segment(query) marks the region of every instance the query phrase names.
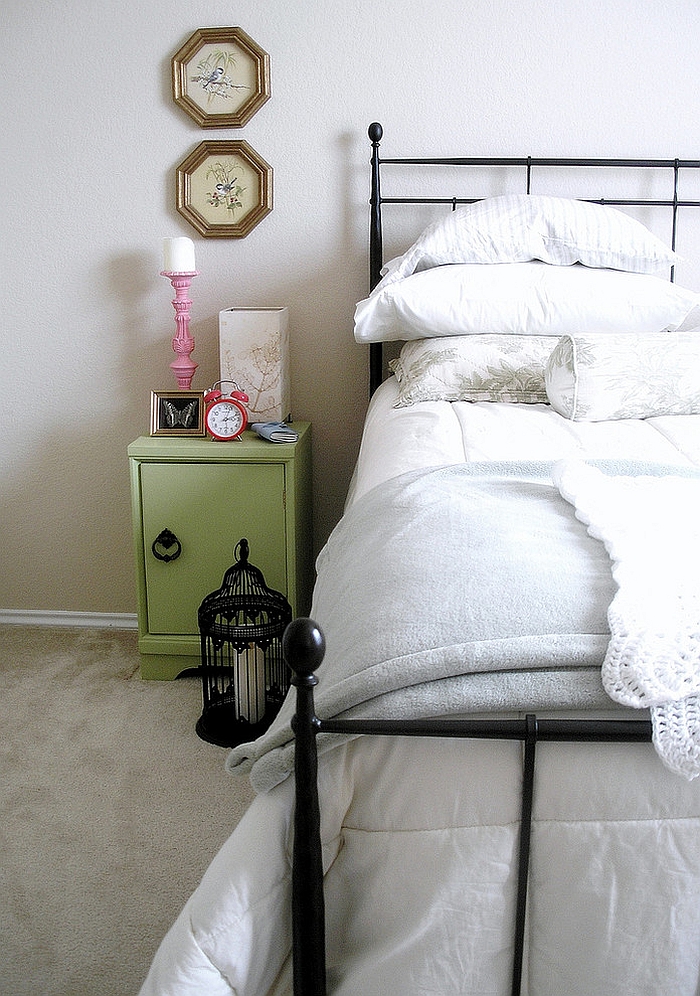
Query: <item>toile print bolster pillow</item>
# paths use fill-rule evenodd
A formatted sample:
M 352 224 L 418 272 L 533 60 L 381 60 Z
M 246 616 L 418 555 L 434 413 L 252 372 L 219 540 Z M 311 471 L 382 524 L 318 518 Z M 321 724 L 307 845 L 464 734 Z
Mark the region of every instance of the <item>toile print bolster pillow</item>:
M 389 363 L 399 383 L 399 395 L 394 407 L 405 407 L 422 401 L 490 401 L 530 403 L 548 403 L 544 379 L 544 366 L 552 351 L 554 338 L 545 336 L 485 334 L 416 340 L 405 343 L 398 358 Z
M 568 335 L 561 338 L 545 365 L 545 382 L 548 399 L 553 408 L 567 419 L 579 421 L 600 421 L 630 418 L 642 419 L 654 416 L 700 413 L 700 334 L 696 332 L 666 332 L 640 335 L 624 334 L 601 337 L 594 335 Z

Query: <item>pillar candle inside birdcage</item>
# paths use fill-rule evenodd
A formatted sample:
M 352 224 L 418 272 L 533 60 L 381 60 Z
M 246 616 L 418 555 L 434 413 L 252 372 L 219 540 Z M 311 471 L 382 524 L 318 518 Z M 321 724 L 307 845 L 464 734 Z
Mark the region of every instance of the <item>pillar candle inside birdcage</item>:
M 196 728 L 200 737 L 210 742 L 229 747 L 258 737 L 267 729 L 277 713 L 289 686 L 289 679 L 282 652 L 282 635 L 292 616 L 291 607 L 283 594 L 266 587 L 262 571 L 248 562 L 249 547 L 247 540 L 243 539 L 236 546 L 236 563 L 225 572 L 221 588 L 206 596 L 199 607 L 198 616 L 201 644 L 201 672 L 203 684 L 203 711 Z
M 248 409 L 251 422 L 284 421 L 291 417 L 288 347 L 289 339 L 287 307 L 252 308 L 232 307 L 219 312 L 220 379 L 237 382 L 249 396 Z
M 266 709 L 266 692 L 265 655 L 264 651 L 253 643 L 249 643 L 242 653 L 237 653 L 235 668 L 235 685 L 234 694 L 239 707 L 240 718 L 252 724 L 257 724 L 263 719 Z

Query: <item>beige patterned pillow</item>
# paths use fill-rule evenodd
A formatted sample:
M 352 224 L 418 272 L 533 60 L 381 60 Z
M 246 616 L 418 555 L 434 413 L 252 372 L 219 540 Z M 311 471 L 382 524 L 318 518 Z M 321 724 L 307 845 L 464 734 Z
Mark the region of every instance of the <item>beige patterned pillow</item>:
M 410 341 L 404 344 L 399 357 L 390 364 L 399 384 L 399 395 L 394 407 L 404 407 L 418 402 L 440 400 L 492 401 L 530 403 L 548 403 L 544 379 L 544 366 L 557 339 L 549 336 L 484 334 L 458 337 L 452 336 Z
M 553 408 L 567 419 L 579 421 L 599 421 L 629 418 L 641 419 L 654 416 L 700 413 L 700 333 L 664 332 L 645 334 L 624 334 L 605 336 L 587 335 L 565 336 L 560 339 L 546 364 L 545 377 L 547 395 Z

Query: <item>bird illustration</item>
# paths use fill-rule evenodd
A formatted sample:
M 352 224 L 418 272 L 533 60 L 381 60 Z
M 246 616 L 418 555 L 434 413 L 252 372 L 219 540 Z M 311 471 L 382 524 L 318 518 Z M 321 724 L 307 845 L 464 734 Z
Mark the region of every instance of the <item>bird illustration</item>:
M 216 183 L 216 189 L 218 196 L 224 196 L 230 193 L 233 187 L 237 180 L 237 177 L 234 177 L 231 181 L 225 184 L 221 183 Z
M 219 83 L 224 73 L 224 67 L 218 66 L 207 78 L 202 80 L 202 85 L 205 89 Z

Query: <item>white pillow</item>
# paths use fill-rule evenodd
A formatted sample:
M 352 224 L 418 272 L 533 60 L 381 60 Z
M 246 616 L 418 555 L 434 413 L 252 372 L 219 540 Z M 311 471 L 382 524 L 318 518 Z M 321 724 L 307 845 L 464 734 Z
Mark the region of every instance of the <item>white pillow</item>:
M 588 266 L 610 268 L 643 273 L 666 273 L 677 257 L 667 246 L 638 221 L 613 207 L 565 198 L 522 194 L 488 198 L 458 209 L 428 227 L 414 244 L 393 266 L 385 280 L 400 279 L 419 270 L 450 263 L 495 263 L 537 260 L 559 265 L 567 265 L 580 262 Z
M 471 336 L 424 339 L 405 343 L 398 358 L 389 363 L 399 383 L 399 395 L 393 407 L 406 407 L 417 402 L 441 400 L 451 402 L 460 400 L 531 403 L 548 403 L 544 379 L 544 366 L 551 354 L 553 341 L 551 337 L 507 335 L 473 335 Z
M 359 343 L 457 335 L 495 333 L 549 335 L 583 332 L 654 332 L 677 328 L 686 320 L 700 327 L 700 296 L 659 277 L 579 266 L 559 267 L 537 262 L 488 265 L 458 264 L 426 270 L 381 288 L 356 306 L 354 336 Z
M 700 336 L 697 332 L 638 335 L 594 336 L 564 336 L 556 346 L 545 366 L 545 379 L 547 394 L 552 407 L 567 419 L 579 421 L 598 421 L 629 418 L 641 419 L 656 416 L 700 413 Z

